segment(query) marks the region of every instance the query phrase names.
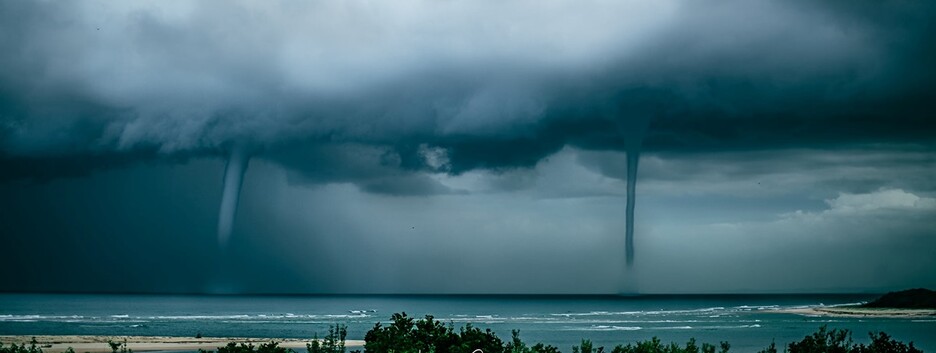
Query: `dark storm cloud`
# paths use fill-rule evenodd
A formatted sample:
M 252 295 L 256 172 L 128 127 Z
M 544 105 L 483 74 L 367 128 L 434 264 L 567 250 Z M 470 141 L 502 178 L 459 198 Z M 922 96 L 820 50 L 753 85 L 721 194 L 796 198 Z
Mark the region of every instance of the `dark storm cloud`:
M 287 147 L 280 147 L 266 154 L 266 158 L 289 170 L 289 181 L 295 183 L 323 184 L 328 183 L 351 183 L 357 185 L 366 191 L 381 194 L 413 196 L 450 193 L 454 191 L 423 174 L 408 170 L 402 166 L 402 159 L 394 149 L 378 146 L 346 143 L 342 144 L 330 143 L 307 143 L 305 144 L 293 144 Z M 422 156 L 418 150 L 413 152 L 414 158 Z
M 650 122 L 643 146 L 650 151 L 685 152 L 813 147 L 829 148 L 866 143 L 931 143 L 936 127 L 933 120 L 934 78 L 928 65 L 935 60 L 931 4 L 919 2 L 786 3 L 763 1 L 576 3 L 435 3 L 414 1 L 398 5 L 352 3 L 138 3 L 134 4 L 19 2 L 1 4 L 0 61 L 0 153 L 4 179 L 62 177 L 130 163 L 135 158 L 169 160 L 188 155 L 217 155 L 235 143 L 253 146 L 256 157 L 267 158 L 293 170 L 298 179 L 316 183 L 350 182 L 373 192 L 412 194 L 450 192 L 417 173 L 427 171 L 459 174 L 471 170 L 528 167 L 568 145 L 597 150 L 622 150 L 640 136 L 641 122 Z M 424 151 L 438 148 L 446 165 L 429 165 Z M 369 146 L 380 154 L 342 153 L 346 146 Z M 331 148 L 337 156 L 323 156 Z
M 637 274 L 648 291 L 731 291 L 747 285 L 770 290 L 925 285 L 933 281 L 931 249 L 934 205 L 934 84 L 933 4 L 920 1 L 859 1 L 818 3 L 805 1 L 437 1 L 403 0 L 391 2 L 0 2 L 0 220 L 9 254 L 0 268 L 1 290 L 118 290 L 188 292 L 617 292 L 624 273 L 621 235 L 627 224 L 636 224 Z M 642 146 L 637 222 L 625 221 L 625 152 Z M 872 277 L 875 282 L 840 276 L 850 264 L 864 270 L 891 269 Z M 230 169 L 223 162 L 233 151 L 250 155 Z M 802 263 L 789 264 L 789 254 L 806 254 Z M 217 246 L 216 235 L 231 238 L 228 247 Z

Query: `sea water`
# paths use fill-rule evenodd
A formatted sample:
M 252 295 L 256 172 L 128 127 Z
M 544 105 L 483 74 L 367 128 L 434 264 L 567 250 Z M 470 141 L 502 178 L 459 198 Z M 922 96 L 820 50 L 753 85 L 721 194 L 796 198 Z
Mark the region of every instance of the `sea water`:
M 936 352 L 936 318 L 847 318 L 808 316 L 773 312 L 777 309 L 858 303 L 874 299 L 874 295 L 783 295 L 705 296 L 649 296 L 629 297 L 595 296 L 218 296 L 0 294 L 0 335 L 108 335 L 238 337 L 308 338 L 316 334 L 321 338 L 334 323 L 348 325 L 348 339 L 361 339 L 376 323 L 387 324 L 392 313 L 405 312 L 413 318 L 431 314 L 438 320 L 460 327 L 467 324 L 490 329 L 507 341 L 513 330 L 519 330 L 521 338 L 529 344 L 540 342 L 553 345 L 567 352 L 583 339 L 590 339 L 598 346 L 608 347 L 658 337 L 664 342 L 684 342 L 693 336 L 701 344 L 729 341 L 732 352 L 755 352 L 775 341 L 779 346 L 800 339 L 823 326 L 852 330 L 856 342 L 868 342 L 867 332 L 883 331 L 904 342 L 912 341 L 926 352 Z

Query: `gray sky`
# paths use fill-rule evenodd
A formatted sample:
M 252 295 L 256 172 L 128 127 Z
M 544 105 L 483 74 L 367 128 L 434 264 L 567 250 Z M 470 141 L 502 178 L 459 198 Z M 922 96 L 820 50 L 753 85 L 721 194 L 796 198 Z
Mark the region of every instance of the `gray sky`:
M 803 1 L 405 1 L 397 2 L 106 2 L 11 2 L 0 6 L 0 153 L 1 291 L 44 291 L 408 293 L 672 293 L 875 291 L 936 285 L 936 144 L 933 5 L 921 1 L 818 3 Z M 250 157 L 229 244 L 219 247 L 217 232 L 225 160 L 234 148 L 246 150 Z M 632 270 L 624 271 L 625 149 L 641 145 L 641 162 L 637 180 L 636 259 Z

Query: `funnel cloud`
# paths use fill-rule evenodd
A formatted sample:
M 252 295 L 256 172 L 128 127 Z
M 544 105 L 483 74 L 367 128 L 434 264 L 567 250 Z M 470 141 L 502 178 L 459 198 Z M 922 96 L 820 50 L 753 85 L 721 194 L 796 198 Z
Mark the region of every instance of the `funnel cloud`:
M 226 246 L 231 236 L 235 216 L 236 216 L 238 204 L 244 176 L 249 162 L 249 157 L 242 146 L 237 146 L 232 149 L 225 166 L 223 184 L 223 188 L 220 208 L 218 214 L 218 243 L 222 248 Z
M 627 267 L 633 266 L 635 253 L 634 244 L 634 215 L 636 199 L 636 187 L 637 171 L 639 160 L 639 151 L 631 150 L 626 153 L 627 163 L 627 186 L 626 217 L 626 233 L 625 237 L 626 257 L 625 255 Z

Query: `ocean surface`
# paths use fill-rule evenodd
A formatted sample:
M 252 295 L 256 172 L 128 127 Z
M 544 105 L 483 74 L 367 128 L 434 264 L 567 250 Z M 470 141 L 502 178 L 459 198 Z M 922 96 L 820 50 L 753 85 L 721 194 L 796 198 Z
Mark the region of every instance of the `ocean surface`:
M 554 345 L 567 352 L 584 337 L 609 348 L 617 344 L 658 337 L 665 342 L 684 342 L 691 337 L 714 344 L 726 339 L 732 346 L 731 352 L 755 352 L 776 341 L 778 345 L 801 339 L 821 326 L 853 330 L 855 342 L 867 342 L 868 331 L 883 331 L 904 342 L 912 341 L 925 352 L 936 352 L 936 318 L 899 319 L 810 317 L 792 314 L 770 313 L 769 309 L 857 303 L 874 299 L 874 295 L 647 296 L 635 297 L 589 296 L 205 296 L 29 294 L 0 294 L 0 335 L 30 335 L 63 334 L 86 335 L 150 335 L 192 337 L 196 335 L 224 337 L 276 337 L 305 338 L 317 333 L 322 337 L 330 325 L 338 323 L 348 325 L 348 339 L 363 339 L 365 333 L 377 323 L 387 323 L 392 313 L 405 312 L 410 316 L 421 317 L 429 313 L 439 320 L 461 326 L 468 323 L 483 328 L 490 328 L 506 341 L 514 328 L 520 330 L 521 338 L 529 344 L 540 342 Z

